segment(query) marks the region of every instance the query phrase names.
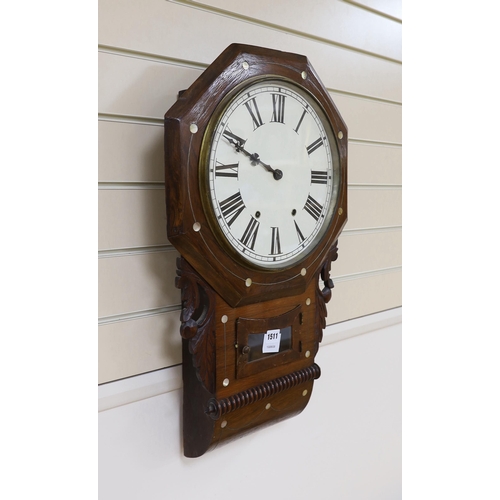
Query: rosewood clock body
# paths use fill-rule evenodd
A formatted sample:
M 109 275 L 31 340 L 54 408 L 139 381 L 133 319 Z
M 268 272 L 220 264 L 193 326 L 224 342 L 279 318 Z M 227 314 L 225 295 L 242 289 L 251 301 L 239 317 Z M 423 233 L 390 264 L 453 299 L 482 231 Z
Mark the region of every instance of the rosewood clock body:
M 176 286 L 181 289 L 182 315 L 184 401 L 183 406 L 184 455 L 195 458 L 224 440 L 299 413 L 305 408 L 320 370 L 314 361 L 326 322 L 326 304 L 331 298 L 330 264 L 337 258 L 337 239 L 347 219 L 347 127 L 306 57 L 253 46 L 231 44 L 179 98 L 165 116 L 166 197 L 168 238 L 179 252 Z

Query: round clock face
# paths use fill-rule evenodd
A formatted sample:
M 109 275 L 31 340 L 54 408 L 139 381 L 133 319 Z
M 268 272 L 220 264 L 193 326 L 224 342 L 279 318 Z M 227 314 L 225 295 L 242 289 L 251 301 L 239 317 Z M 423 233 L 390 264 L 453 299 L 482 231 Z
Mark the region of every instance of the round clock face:
M 242 89 L 227 102 L 210 129 L 206 153 L 206 174 L 202 182 L 208 182 L 208 195 L 206 199 L 216 230 L 230 248 L 252 265 L 268 269 L 275 269 L 289 267 L 305 257 L 317 245 L 332 219 L 339 191 L 340 168 L 338 151 L 332 128 L 320 106 L 309 93 L 289 81 L 273 79 L 260 81 Z

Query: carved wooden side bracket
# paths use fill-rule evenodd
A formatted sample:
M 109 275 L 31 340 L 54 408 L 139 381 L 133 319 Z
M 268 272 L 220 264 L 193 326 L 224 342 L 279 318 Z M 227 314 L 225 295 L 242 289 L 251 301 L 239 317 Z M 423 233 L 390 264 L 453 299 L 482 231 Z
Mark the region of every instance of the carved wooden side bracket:
M 331 290 L 334 288 L 334 284 L 330 276 L 331 263 L 338 259 L 338 239 L 332 246 L 329 251 L 321 269 L 320 274 L 323 285 L 322 290 L 319 286 L 316 290 L 316 300 L 317 304 L 316 311 L 316 327 L 317 343 L 321 342 L 323 335 L 323 331 L 326 326 L 327 309 L 326 304 L 330 301 L 332 294 Z
M 182 304 L 180 333 L 182 337 L 189 341 L 189 349 L 198 378 L 209 392 L 213 392 L 215 383 L 215 328 L 214 324 L 215 300 L 215 293 L 211 288 L 195 271 L 184 258 L 180 257 L 177 260 L 177 276 L 174 285 L 181 290 L 181 300 Z

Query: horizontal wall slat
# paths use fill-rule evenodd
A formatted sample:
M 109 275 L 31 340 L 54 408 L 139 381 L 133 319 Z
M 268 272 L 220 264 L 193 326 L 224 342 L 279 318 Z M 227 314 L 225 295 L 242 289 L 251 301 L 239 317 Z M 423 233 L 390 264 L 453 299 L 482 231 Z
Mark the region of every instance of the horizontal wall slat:
M 99 326 L 98 336 L 99 360 L 99 384 L 178 364 L 182 362 L 180 327 L 180 311 L 173 312 L 146 317 L 134 320 L 114 323 Z
M 179 91 L 188 88 L 202 72 L 199 70 L 160 63 L 148 60 L 119 56 L 107 53 L 99 53 L 99 87 L 98 110 L 102 113 L 145 116 L 163 119 L 164 114 L 176 100 Z
M 174 311 L 169 313 L 103 325 L 99 326 L 99 384 L 178 364 L 182 362 L 180 327 L 180 311 Z M 336 281 L 332 298 L 328 306 L 327 325 L 401 306 L 401 272 L 393 272 L 349 281 Z M 361 302 L 358 297 L 364 297 Z
M 401 129 L 402 117 L 402 107 L 397 105 L 340 95 L 332 93 L 331 96 L 348 128 L 350 138 L 394 143 L 399 144 L 402 142 L 402 133 Z
M 327 324 L 329 325 L 350 319 L 401 306 L 402 304 L 402 273 L 400 269 L 396 271 L 350 280 L 334 282 L 335 286 L 333 290 L 331 300 L 327 306 Z
M 99 5 L 99 44 L 149 53 L 159 57 L 163 56 L 209 64 L 229 45 L 235 42 L 257 45 L 307 55 L 326 86 L 329 88 L 401 102 L 401 84 L 402 66 L 398 64 L 348 50 L 329 46 L 310 40 L 194 9 L 162 0 L 144 0 L 140 2 L 121 2 L 118 9 L 115 0 L 100 0 Z M 148 33 L 144 36 L 145 25 Z
M 123 123 L 108 121 L 99 121 L 98 130 L 98 145 L 99 181 L 146 182 L 153 182 L 164 181 L 164 130 L 163 126 L 142 125 L 130 123 Z
M 99 56 L 99 112 L 105 113 L 154 117 L 160 119 L 176 100 L 179 90 L 189 87 L 202 72 L 178 66 L 172 66 L 151 61 L 119 56 L 102 52 Z M 401 106 L 372 100 L 336 94 L 331 95 L 348 127 L 350 138 L 400 143 L 401 139 Z
M 394 184 L 398 185 L 402 184 L 402 148 L 369 144 L 362 144 L 351 141 L 348 146 L 348 179 L 351 184 L 369 184 L 373 183 L 382 184 Z
M 344 232 L 339 239 L 338 246 L 338 259 L 332 263 L 331 270 L 331 276 L 338 276 L 348 275 L 401 266 L 402 262 L 402 233 L 401 229 L 394 229 L 385 231 L 370 233 L 354 233 Z
M 228 12 L 253 18 L 257 18 L 263 22 L 300 32 L 313 38 L 319 37 L 370 52 L 379 54 L 394 59 L 401 60 L 401 44 L 395 44 L 394 40 L 401 40 L 401 26 L 383 17 L 374 16 L 372 12 L 356 8 L 341 1 L 335 0 L 317 0 L 313 3 L 297 1 L 291 3 L 287 0 L 255 0 L 251 2 L 244 0 L 201 0 L 197 2 L 182 0 L 174 0 L 187 5 L 205 5 L 223 9 Z
M 402 202 L 402 189 L 348 189 L 348 221 L 344 229 L 356 229 L 395 226 L 402 226 L 402 220 L 401 206 Z
M 122 248 L 129 248 L 162 245 L 168 244 L 166 232 L 166 221 L 165 194 L 164 189 L 113 189 L 111 190 L 99 190 L 99 221 L 98 242 L 100 250 Z
M 115 315 L 164 307 L 180 303 L 180 292 L 173 286 L 176 272 L 176 260 L 178 253 L 174 250 L 166 252 L 157 252 L 119 257 L 103 258 L 98 260 L 99 287 L 98 314 L 100 318 Z

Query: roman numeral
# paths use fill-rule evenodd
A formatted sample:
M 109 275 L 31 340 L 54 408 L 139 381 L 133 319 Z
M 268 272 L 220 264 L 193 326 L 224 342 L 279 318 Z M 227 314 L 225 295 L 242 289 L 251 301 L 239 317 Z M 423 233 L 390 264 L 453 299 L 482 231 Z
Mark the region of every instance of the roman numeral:
M 323 207 L 322 205 L 309 195 L 305 205 L 304 208 L 316 221 L 318 220 L 321 214 Z
M 240 192 L 238 192 L 219 203 L 222 214 L 230 228 L 232 224 L 245 208 Z
M 254 246 L 255 244 L 256 238 L 260 224 L 254 217 L 251 217 L 250 221 L 245 230 L 241 239 L 241 243 L 246 246 L 252 250 L 254 250 Z
M 271 118 L 271 122 L 275 122 L 284 123 L 285 96 L 278 94 L 272 94 L 273 109 L 273 113 Z
M 328 172 L 326 171 L 311 171 L 311 183 L 322 184 L 327 184 Z
M 303 242 L 305 239 L 300 229 L 295 220 L 294 221 L 295 227 L 298 239 L 299 240 L 299 244 Z
M 215 173 L 216 177 L 230 177 L 237 178 L 238 176 L 238 169 L 239 163 L 225 165 L 219 162 L 217 162 L 217 164 L 215 168 Z
M 321 146 L 323 145 L 323 141 L 321 137 L 320 137 L 306 148 L 307 150 L 308 155 L 310 155 Z
M 305 108 L 300 118 L 296 128 L 294 130 L 297 134 L 300 127 L 304 117 L 306 113 L 306 109 Z
M 263 124 L 257 104 L 255 98 L 253 98 L 248 101 L 245 104 L 246 107 L 251 116 L 253 121 L 254 129 L 255 130 Z
M 271 227 L 272 231 L 271 251 L 270 254 L 273 255 L 281 254 L 280 238 L 279 233 L 279 227 Z

